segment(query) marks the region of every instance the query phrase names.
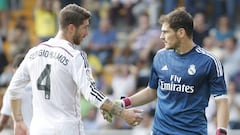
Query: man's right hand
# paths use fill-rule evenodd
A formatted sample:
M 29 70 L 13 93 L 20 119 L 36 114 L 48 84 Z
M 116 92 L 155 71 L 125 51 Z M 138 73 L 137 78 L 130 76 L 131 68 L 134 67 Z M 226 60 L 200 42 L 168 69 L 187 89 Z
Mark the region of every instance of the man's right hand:
M 131 106 L 126 106 L 126 105 L 123 99 L 119 100 L 115 100 L 114 103 L 116 105 L 121 105 L 119 106 L 123 107 L 123 111 L 121 113 L 120 117 L 124 119 L 129 125 L 134 126 L 138 125 L 142 121 L 142 117 L 141 114 L 143 111 L 144 110 L 134 109 L 126 109 L 126 108 Z M 105 120 L 106 120 L 111 123 L 113 118 L 113 115 L 109 112 L 102 110 L 101 112 Z
M 121 114 L 120 117 L 124 119 L 128 124 L 132 126 L 136 126 L 140 124 L 140 123 L 143 119 L 144 118 L 140 115 L 143 113 L 143 110 L 138 110 L 140 109 L 131 108 L 133 109 L 124 109 Z

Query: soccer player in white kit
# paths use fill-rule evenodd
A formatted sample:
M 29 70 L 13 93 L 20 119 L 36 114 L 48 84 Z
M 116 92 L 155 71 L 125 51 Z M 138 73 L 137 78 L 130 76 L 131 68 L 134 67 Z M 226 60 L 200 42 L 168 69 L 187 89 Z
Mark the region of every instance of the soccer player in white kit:
M 32 90 L 30 82 L 24 89 L 24 91 L 22 97 L 22 107 L 23 119 L 26 124 L 27 127 L 29 128 L 32 117 Z M 9 93 L 10 92 L 6 91 L 3 98 L 3 105 L 1 109 L 0 124 L 0 131 L 2 131 L 2 130 L 7 123 L 9 119 L 11 116 L 12 111 L 11 110 L 11 106 Z M 25 55 L 21 54 L 15 57 L 12 66 L 13 64 L 13 69 L 16 70 L 19 66 L 20 64 L 23 60 Z
M 32 94 L 31 83 L 29 83 L 24 89 L 23 95 L 22 98 L 22 109 L 23 119 L 26 124 L 26 125 L 29 129 L 31 121 L 32 117 Z M 2 130 L 7 123 L 9 119 L 11 116 L 12 111 L 11 110 L 11 106 L 9 93 L 10 92 L 6 91 L 3 98 L 3 105 L 1 109 L 0 123 L 0 131 Z
M 83 126 L 81 119 L 80 94 L 82 94 L 86 99 L 97 107 L 114 115 L 119 116 L 125 120 L 128 124 L 133 126 L 142 121 L 142 117 L 138 113 L 142 112 L 141 110 L 133 109 L 123 109 L 120 104 L 115 104 L 112 102 L 96 88 L 94 79 L 90 70 L 85 52 L 75 49 L 75 45 L 79 45 L 82 39 L 88 34 L 89 20 L 91 16 L 90 12 L 83 8 L 74 4 L 69 4 L 60 11 L 59 16 L 59 30 L 56 36 L 45 42 L 41 43 L 37 46 L 29 50 L 25 58 L 16 72 L 8 88 L 11 98 L 11 103 L 13 112 L 14 126 L 14 131 L 15 135 L 25 135 L 29 134 L 22 117 L 21 110 L 21 102 L 22 88 L 24 87 L 30 82 L 32 83 L 33 103 L 33 115 L 30 127 L 30 135 L 84 135 Z

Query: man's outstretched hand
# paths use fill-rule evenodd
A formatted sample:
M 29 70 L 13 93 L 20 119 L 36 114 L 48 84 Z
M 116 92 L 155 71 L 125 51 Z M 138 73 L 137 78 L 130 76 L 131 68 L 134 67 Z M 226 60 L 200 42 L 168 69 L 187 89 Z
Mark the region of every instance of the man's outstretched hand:
M 131 108 L 133 109 L 124 109 L 121 114 L 120 117 L 126 121 L 130 126 L 136 126 L 140 124 L 142 120 L 143 119 L 141 115 L 143 112 L 143 110 L 138 110 L 140 109 Z M 110 113 L 106 111 L 104 111 L 102 110 L 101 112 L 104 118 L 105 119 L 109 122 L 111 123 L 113 118 L 113 115 Z
M 130 126 L 136 126 L 140 124 L 143 119 L 142 115 L 141 115 L 143 112 L 143 110 L 135 109 L 136 108 L 132 108 L 130 109 L 124 109 L 121 114 L 120 117 L 124 119 Z

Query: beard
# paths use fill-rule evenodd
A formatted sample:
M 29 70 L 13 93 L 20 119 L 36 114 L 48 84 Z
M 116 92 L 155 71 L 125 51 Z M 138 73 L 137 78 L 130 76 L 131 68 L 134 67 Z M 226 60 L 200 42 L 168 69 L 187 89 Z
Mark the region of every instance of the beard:
M 167 43 L 167 46 L 165 42 L 165 49 L 169 50 L 170 49 L 177 49 L 179 47 L 180 43 L 180 41 L 178 37 L 176 35 L 176 39 L 175 42 L 173 42 L 170 44 Z
M 79 34 L 77 34 L 76 30 L 73 36 L 73 43 L 76 45 L 80 45 L 80 44 L 82 40 L 83 39 L 78 37 L 80 37 Z

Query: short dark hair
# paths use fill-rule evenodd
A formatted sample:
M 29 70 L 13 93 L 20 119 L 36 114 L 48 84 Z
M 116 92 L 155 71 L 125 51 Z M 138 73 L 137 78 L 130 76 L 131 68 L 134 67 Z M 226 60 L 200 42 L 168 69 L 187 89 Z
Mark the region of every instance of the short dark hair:
M 160 22 L 161 24 L 166 22 L 167 23 L 169 24 L 170 28 L 171 28 L 175 31 L 176 31 L 180 28 L 184 28 L 188 37 L 192 37 L 193 29 L 193 19 L 191 15 L 182 7 L 180 8 L 178 8 L 174 10 L 168 14 L 166 15 L 162 15 L 160 18 Z
M 86 9 L 75 4 L 69 4 L 63 8 L 60 12 L 59 17 L 59 25 L 60 29 L 64 29 L 70 24 L 72 24 L 77 27 L 81 25 L 81 23 L 82 25 L 84 20 L 92 18 L 91 17 L 91 12 Z
M 14 59 L 12 65 L 13 68 L 17 69 L 20 65 L 24 59 L 25 58 L 25 54 L 18 54 Z

